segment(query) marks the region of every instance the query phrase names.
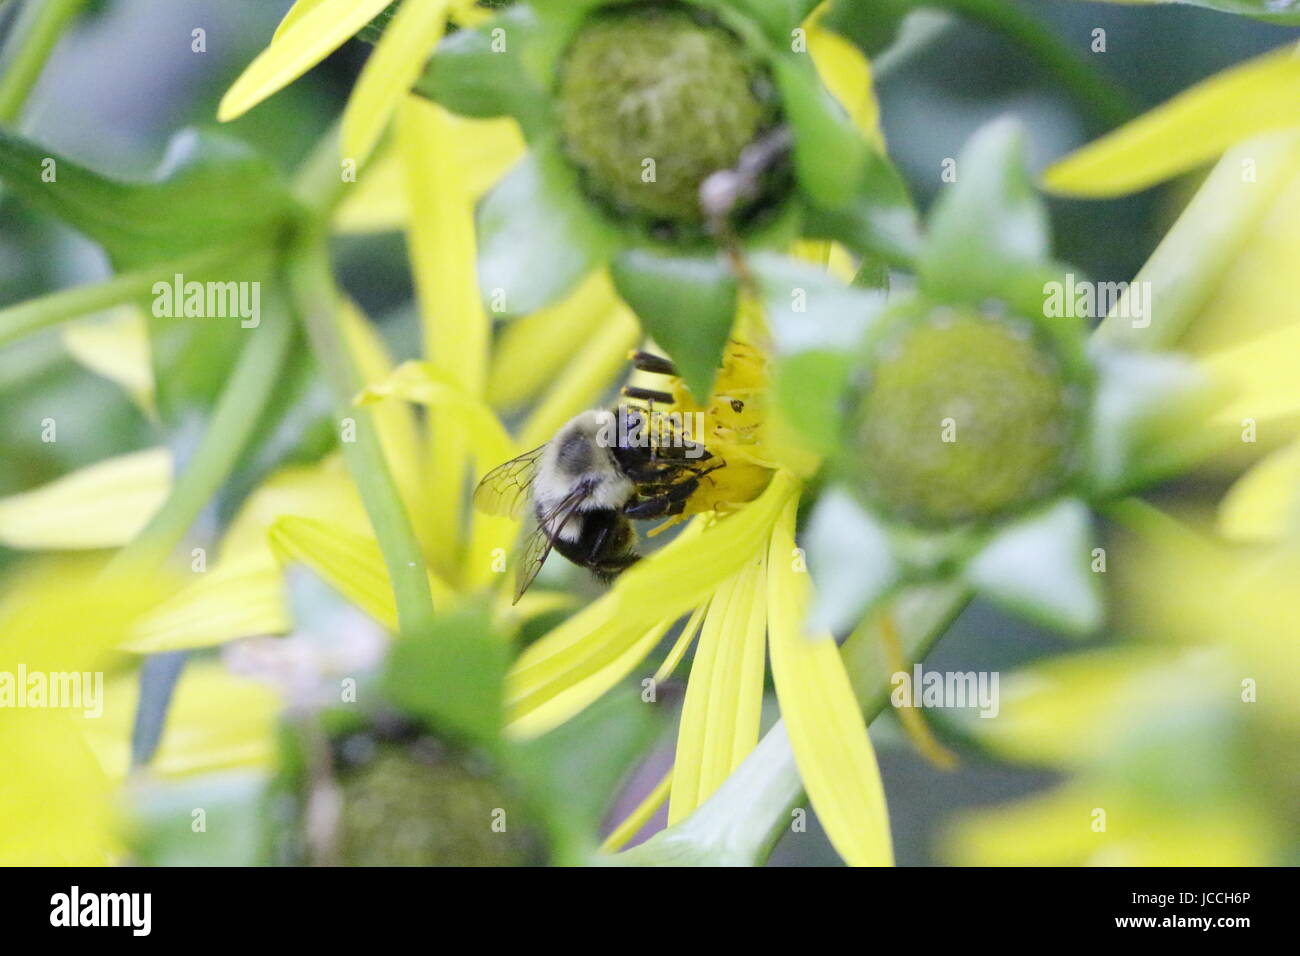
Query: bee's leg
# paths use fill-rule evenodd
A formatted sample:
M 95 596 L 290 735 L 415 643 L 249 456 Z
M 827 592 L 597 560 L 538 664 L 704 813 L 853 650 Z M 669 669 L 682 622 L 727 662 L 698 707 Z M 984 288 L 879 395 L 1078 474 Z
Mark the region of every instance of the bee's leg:
M 636 497 L 624 507 L 623 512 L 626 516 L 639 520 L 645 520 L 671 516 L 679 514 L 683 511 L 686 502 L 698 487 L 699 479 L 694 477 L 665 487 L 662 492 Z
M 643 351 L 638 350 L 631 355 L 635 369 L 657 374 L 674 376 L 678 375 L 675 365 L 667 358 Z

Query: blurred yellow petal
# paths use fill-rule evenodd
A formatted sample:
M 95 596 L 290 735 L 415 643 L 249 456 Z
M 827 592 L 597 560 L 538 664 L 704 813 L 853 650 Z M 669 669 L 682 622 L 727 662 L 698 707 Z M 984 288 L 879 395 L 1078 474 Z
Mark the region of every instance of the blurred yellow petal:
M 248 636 L 287 633 L 292 625 L 287 606 L 281 566 L 268 555 L 248 554 L 233 560 L 222 560 L 217 567 L 196 576 L 193 582 L 145 616 L 135 627 L 124 648 L 141 654 L 209 646 Z
M 378 543 L 370 536 L 357 534 L 318 520 L 286 516 L 275 521 L 270 529 L 271 544 L 282 560 L 302 562 L 350 601 L 390 631 L 397 630 L 397 611 L 391 581 Z M 448 585 L 429 571 L 429 582 L 435 606 L 448 605 L 455 594 Z
M 1202 808 L 1185 802 L 1176 807 L 1145 804 L 1103 782 L 1078 782 L 1042 797 L 1036 797 L 993 811 L 983 811 L 963 816 L 944 840 L 945 857 L 955 865 L 992 866 L 1255 866 L 1268 864 L 1270 843 L 1278 838 L 1245 806 L 1226 812 L 1221 808 Z M 1100 820 L 1105 829 L 1096 829 L 1093 822 Z
M 321 0 L 305 5 L 301 13 L 291 12 L 292 22 L 288 16 L 269 46 L 258 55 L 225 94 L 218 108 L 218 120 L 224 122 L 236 118 L 305 73 L 353 36 L 388 5 L 391 0 Z
M 1220 73 L 1184 91 L 1165 104 L 1057 162 L 1044 173 L 1044 183 L 1049 190 L 1070 195 L 1099 197 L 1120 195 L 1147 187 L 1208 162 L 1237 142 L 1259 134 L 1300 125 L 1300 62 L 1290 45 Z
M 142 312 L 135 306 L 123 306 L 97 321 L 75 323 L 62 331 L 63 345 L 77 362 L 122 387 L 148 417 L 155 418 L 154 382 L 146 320 Z
M 532 738 L 559 725 L 594 702 L 634 670 L 657 645 L 674 621 L 668 617 L 641 634 L 631 634 L 623 627 L 597 627 L 581 640 L 551 651 L 543 659 L 535 655 L 532 664 L 534 670 L 508 689 L 507 702 L 510 733 L 521 738 Z M 548 664 L 549 680 L 539 675 L 537 664 Z
M 1214 415 L 1210 422 L 1240 427 L 1244 419 L 1250 419 L 1259 424 L 1300 414 L 1300 321 L 1243 342 L 1237 346 L 1216 351 L 1202 358 L 1202 365 L 1212 377 L 1233 389 L 1231 400 Z
M 477 281 L 473 202 L 459 158 L 455 121 L 440 107 L 408 95 L 399 112 L 397 145 L 403 160 L 411 217 L 408 226 L 408 252 L 421 314 L 426 358 L 438 371 L 450 377 L 466 394 L 481 398 L 485 391 L 491 324 L 482 304 Z M 456 568 L 462 541 L 464 490 L 469 476 L 471 431 L 462 415 L 432 408 L 429 417 L 431 466 L 429 470 L 430 525 L 438 530 L 431 555 L 440 567 Z
M 249 766 L 269 766 L 275 754 L 277 723 L 282 706 L 279 696 L 267 686 L 230 673 L 219 660 L 193 660 L 185 666 L 175 688 L 160 744 L 149 769 L 152 773 L 171 776 Z M 129 764 L 131 733 L 138 702 L 139 678 L 134 672 L 110 678 L 106 688 L 106 705 L 102 718 L 83 720 L 85 734 L 105 771 L 115 780 L 125 779 Z
M 370 527 L 363 504 L 340 456 L 331 454 L 318 463 L 304 466 L 290 466 L 277 471 L 250 495 L 228 527 L 221 543 L 220 560 L 236 559 L 253 553 L 273 557 L 268 536 L 270 525 L 280 517 L 287 515 L 318 518 L 363 535 Z
M 381 149 L 362 170 L 356 183 L 350 184 L 335 212 L 332 224 L 334 231 L 341 234 L 361 235 L 394 231 L 404 228 L 408 221 L 409 212 L 403 184 L 403 170 L 395 149 Z
M 154 448 L 113 458 L 71 473 L 38 488 L 0 499 L 0 543 L 19 549 L 44 550 L 98 549 L 122 546 L 136 536 L 162 504 L 170 490 L 172 479 L 171 455 L 166 448 Z
M 119 848 L 114 830 L 110 783 L 82 735 L 77 721 L 63 711 L 23 709 L 4 712 L 4 732 L 0 737 L 0 763 L 4 768 L 4 785 L 0 787 L 0 818 L 7 824 L 0 828 L 0 866 L 96 866 L 110 864 Z
M 1254 163 L 1255 182 L 1240 182 L 1242 171 L 1225 156 L 1225 186 L 1233 192 L 1221 195 L 1187 231 L 1190 242 L 1200 245 L 1212 240 L 1218 245 L 1226 232 L 1231 244 L 1224 248 L 1213 283 L 1178 346 L 1199 357 L 1300 322 L 1300 302 L 1294 264 L 1300 256 L 1300 133 L 1252 141 L 1240 147 L 1241 161 Z M 1170 289 L 1152 288 L 1153 302 L 1176 294 L 1188 284 L 1186 256 L 1170 261 Z M 1224 223 L 1225 207 L 1232 209 L 1230 218 L 1236 218 L 1244 205 L 1255 214 L 1246 218 L 1247 230 L 1234 240 L 1235 229 Z
M 343 113 L 341 129 L 341 148 L 343 157 L 354 160 L 358 166 L 364 165 L 394 112 L 421 72 L 428 57 L 444 32 L 448 0 L 406 0 L 397 10 L 364 66 Z
M 357 398 L 358 405 L 382 405 L 385 399 L 397 399 L 423 405 L 468 420 L 475 458 L 483 465 L 493 466 L 507 460 L 515 454 L 516 446 L 495 414 L 484 402 L 463 390 L 459 382 L 445 372 L 425 361 L 409 361 L 396 368 L 391 375 L 367 387 Z
M 558 304 L 511 321 L 502 330 L 494 346 L 487 388 L 488 399 L 494 407 L 509 408 L 522 404 L 556 380 L 559 369 L 621 305 L 605 270 L 595 270 L 572 293 Z
M 879 126 L 878 105 L 874 95 L 869 62 L 857 46 L 842 36 L 820 26 L 818 16 L 807 22 L 808 51 L 824 84 L 864 135 L 879 148 L 884 148 Z
M 1049 659 L 1003 678 L 999 690 L 999 711 L 994 719 L 972 718 L 970 724 L 982 742 L 998 754 L 1009 759 L 1048 766 L 1083 766 L 1112 752 L 1132 722 L 1134 705 L 1147 699 L 1153 676 L 1170 665 L 1170 650 L 1156 646 L 1128 646 Z
M 1255 543 L 1279 540 L 1300 525 L 1300 444 L 1292 444 L 1274 452 L 1257 463 L 1234 484 L 1221 502 L 1218 523 L 1220 533 L 1232 542 Z
M 760 556 L 735 577 L 718 588 L 709 607 L 692 666 L 679 728 L 669 819 L 670 825 L 690 814 L 711 795 L 758 743 L 765 671 L 766 626 L 765 564 Z
M 629 673 L 655 646 L 674 620 L 708 600 L 718 585 L 741 571 L 766 545 L 771 528 L 795 489 L 794 481 L 779 473 L 760 497 L 736 513 L 710 523 L 708 518 L 695 519 L 678 537 L 622 574 L 606 594 L 561 624 L 522 652 L 507 678 L 506 698 L 511 734 L 533 736 L 564 722 Z
M 830 633 L 810 635 L 803 629 L 810 588 L 807 573 L 794 570 L 796 500 L 790 500 L 772 534 L 768 566 L 769 644 L 773 677 L 782 714 L 804 786 L 832 845 L 850 866 L 893 865 L 893 853 L 883 788 L 870 739 L 837 647 Z
M 597 404 L 628 360 L 628 353 L 640 339 L 641 333 L 634 315 L 624 306 L 620 306 L 607 315 L 591 336 L 559 371 L 554 373 L 551 387 L 532 411 L 522 428 L 519 439 L 521 447 L 533 447 L 550 439 L 563 424 L 575 415 Z

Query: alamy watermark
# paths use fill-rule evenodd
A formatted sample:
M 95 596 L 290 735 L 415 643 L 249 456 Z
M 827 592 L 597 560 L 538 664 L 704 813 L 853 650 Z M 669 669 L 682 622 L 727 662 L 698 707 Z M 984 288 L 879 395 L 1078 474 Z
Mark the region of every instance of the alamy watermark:
M 183 274 L 177 272 L 171 282 L 159 281 L 152 286 L 153 301 L 152 314 L 159 318 L 240 318 L 242 328 L 257 328 L 260 323 L 260 281 L 206 281 L 186 280 Z
M 706 454 L 703 439 L 705 432 L 704 412 L 655 411 L 632 414 L 617 414 L 611 410 L 598 411 L 599 423 L 596 440 L 600 447 L 639 448 L 682 448 L 684 458 L 699 459 Z
M 86 718 L 100 718 L 103 712 L 104 672 L 28 671 L 25 664 L 19 664 L 17 672 L 0 671 L 0 708 L 81 709 Z
M 1043 285 L 1044 317 L 1055 318 L 1065 317 L 1098 319 L 1113 315 L 1118 318 L 1131 320 L 1133 328 L 1147 328 L 1151 323 L 1152 284 L 1146 281 L 1124 282 L 1095 282 L 1087 280 L 1077 280 L 1073 273 L 1068 273 L 1063 281 L 1049 281 Z
M 921 663 L 916 663 L 911 673 L 904 671 L 895 672 L 891 678 L 891 702 L 896 707 L 953 708 L 978 708 L 982 718 L 996 717 L 999 711 L 999 672 L 943 672 L 923 669 Z

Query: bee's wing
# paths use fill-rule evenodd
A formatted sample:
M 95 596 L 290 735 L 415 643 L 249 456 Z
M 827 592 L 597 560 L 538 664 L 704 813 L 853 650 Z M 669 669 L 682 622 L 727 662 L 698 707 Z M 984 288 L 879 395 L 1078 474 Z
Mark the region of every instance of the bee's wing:
M 590 487 L 584 482 L 579 484 L 544 516 L 538 517 L 530 511 L 524 534 L 520 540 L 515 559 L 515 592 L 512 604 L 516 604 L 536 577 L 553 547 L 554 540 L 578 511 L 578 507 L 590 494 Z
M 476 487 L 473 498 L 476 507 L 485 514 L 519 518 L 529 497 L 529 490 L 536 476 L 538 462 L 546 446 L 544 444 L 498 466 L 487 473 Z

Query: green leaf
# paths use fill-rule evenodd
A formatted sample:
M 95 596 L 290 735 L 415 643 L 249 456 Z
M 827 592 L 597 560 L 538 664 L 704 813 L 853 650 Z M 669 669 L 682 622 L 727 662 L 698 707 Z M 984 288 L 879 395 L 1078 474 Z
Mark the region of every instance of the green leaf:
M 236 140 L 186 129 L 173 138 L 162 163 L 150 182 L 126 182 L 109 178 L 9 132 L 0 130 L 0 177 L 15 194 L 102 244 L 117 267 L 130 268 L 172 259 L 187 252 L 223 245 L 251 247 L 270 243 L 294 209 L 292 198 L 267 161 Z
M 821 22 L 825 26 L 852 41 L 870 58 L 880 54 L 895 41 L 902 19 L 917 6 L 917 0 L 835 0 Z
M 823 494 L 813 510 L 805 540 L 809 566 L 816 588 L 814 603 L 810 613 L 809 630 L 815 632 L 827 629 L 839 635 L 850 630 L 899 579 L 899 569 L 894 557 L 887 530 L 844 489 L 835 487 Z
M 673 360 L 694 397 L 702 403 L 708 398 L 735 316 L 738 284 L 725 260 L 719 257 L 661 255 L 645 249 L 632 249 L 619 254 L 611 263 L 611 274 L 618 292 L 637 314 L 643 329 Z
M 606 694 L 570 720 L 543 735 L 516 746 L 509 765 L 527 783 L 531 796 L 547 808 L 560 849 L 576 858 L 590 850 L 596 830 L 617 793 L 619 786 L 660 729 L 654 706 L 645 703 L 633 688 Z
M 1041 272 L 1049 257 L 1050 235 L 1046 211 L 1025 168 L 1022 130 L 1016 122 L 1004 117 L 986 124 L 972 136 L 956 161 L 956 181 L 946 186 L 929 217 L 930 234 L 918 268 L 920 287 L 933 297 L 942 300 L 978 304 L 989 298 L 999 298 L 1003 289 L 1018 276 Z
M 503 722 L 502 689 L 509 658 L 509 647 L 493 632 L 486 608 L 471 605 L 437 616 L 429 633 L 409 634 L 394 642 L 389 654 L 382 685 L 385 696 L 402 710 L 426 718 L 434 728 L 462 736 L 469 742 L 493 749 L 497 747 Z
M 811 237 L 838 240 L 860 254 L 873 254 L 892 264 L 910 268 L 921 250 L 921 232 L 917 213 L 902 177 L 887 158 L 874 150 L 869 150 L 856 189 L 844 204 L 834 209 L 812 205 L 808 208 L 805 231 Z
M 773 64 L 776 82 L 781 94 L 787 120 L 793 133 L 795 171 L 801 188 L 817 206 L 830 210 L 842 209 L 857 197 L 872 151 L 871 147 L 842 108 L 822 85 L 809 57 L 787 56 L 776 59 Z
M 551 123 L 550 105 L 545 86 L 538 84 L 524 65 L 521 54 L 538 29 L 537 15 L 526 5 L 516 7 L 476 28 L 456 31 L 442 40 L 413 90 L 459 114 L 475 117 L 514 116 L 529 140 Z
M 1090 533 L 1088 508 L 1079 499 L 1065 499 L 998 532 L 968 564 L 964 572 L 966 580 L 989 598 L 1040 623 L 1078 635 L 1098 628 L 1104 615 L 1097 576 L 1090 569 Z
M 853 358 L 844 352 L 813 349 L 778 359 L 774 369 L 772 391 L 783 418 L 793 426 L 793 439 L 815 454 L 827 457 L 837 450 L 842 440 L 845 396 L 853 369 Z
M 605 262 L 615 247 L 618 234 L 587 201 L 570 166 L 552 139 L 537 144 L 480 202 L 477 218 L 479 252 L 478 269 L 480 289 L 491 308 L 501 296 L 506 316 L 530 313 L 558 301 L 592 270 Z

